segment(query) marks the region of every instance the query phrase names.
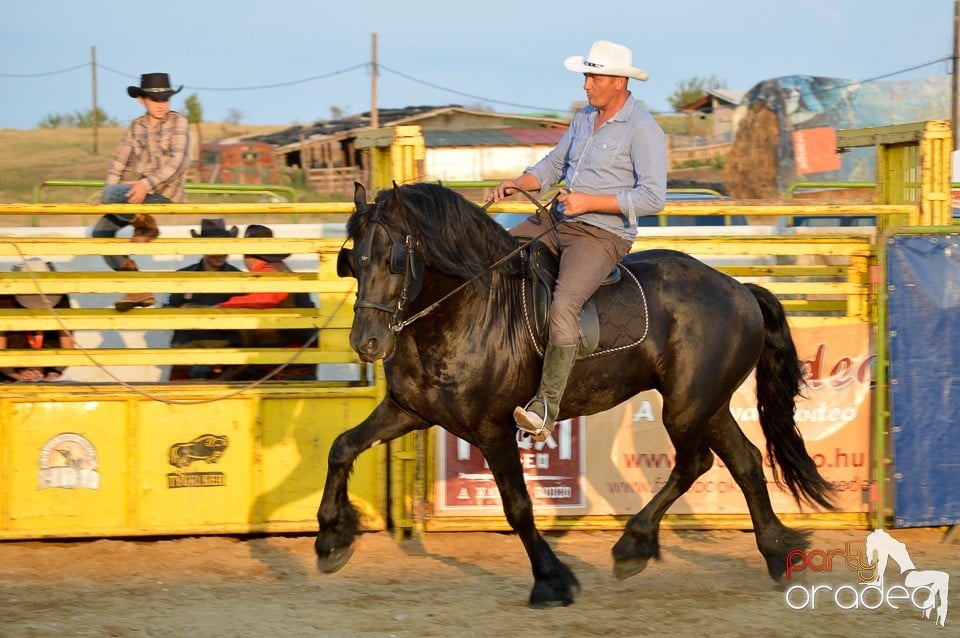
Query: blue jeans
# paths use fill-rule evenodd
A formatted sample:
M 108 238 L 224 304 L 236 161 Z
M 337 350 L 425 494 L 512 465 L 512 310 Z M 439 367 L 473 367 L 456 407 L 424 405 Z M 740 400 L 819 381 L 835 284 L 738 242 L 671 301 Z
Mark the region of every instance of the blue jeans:
M 95 225 L 92 232 L 92 237 L 115 237 L 119 230 L 132 223 L 135 214 L 126 215 L 114 214 L 109 214 L 102 217 Z M 131 188 L 130 184 L 116 184 L 104 186 L 101 197 L 101 203 L 108 204 L 127 203 L 127 197 Z M 129 256 L 104 255 L 104 259 L 111 269 L 118 270 L 121 265 Z M 171 203 L 170 199 L 154 193 L 146 194 L 143 204 Z

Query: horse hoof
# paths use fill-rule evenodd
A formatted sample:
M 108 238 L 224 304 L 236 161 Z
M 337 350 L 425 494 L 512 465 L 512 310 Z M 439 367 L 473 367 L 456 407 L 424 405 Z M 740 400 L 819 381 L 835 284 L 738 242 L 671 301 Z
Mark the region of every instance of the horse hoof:
M 624 580 L 642 572 L 647 566 L 649 558 L 632 558 L 616 561 L 614 564 L 613 572 L 616 579 Z
M 331 574 L 340 570 L 350 559 L 354 551 L 354 547 L 352 545 L 344 547 L 333 548 L 324 556 L 317 556 L 317 566 L 320 571 L 327 574 Z

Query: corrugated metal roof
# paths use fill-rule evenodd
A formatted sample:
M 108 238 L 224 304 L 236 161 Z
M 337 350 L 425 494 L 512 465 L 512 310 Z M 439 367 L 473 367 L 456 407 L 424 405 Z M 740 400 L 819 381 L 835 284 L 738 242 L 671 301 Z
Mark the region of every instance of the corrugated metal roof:
M 535 144 L 540 145 L 555 145 L 566 131 L 568 127 L 547 128 L 517 128 L 501 129 L 504 133 L 514 138 L 521 143 L 531 145 Z
M 719 89 L 712 89 L 707 92 L 720 100 L 724 101 L 732 105 L 736 105 L 740 104 L 748 89 L 736 89 L 723 88 Z
M 565 128 L 552 129 L 540 128 L 510 128 L 508 129 L 475 129 L 453 130 L 422 130 L 426 147 L 478 146 L 555 145 L 566 130 Z
M 500 146 L 517 144 L 516 138 L 509 136 L 499 129 L 466 129 L 462 130 L 426 130 L 422 131 L 426 147 L 473 146 L 495 145 Z
M 545 120 L 554 120 L 564 130 L 568 120 L 560 118 L 505 114 L 492 112 L 474 111 L 455 105 L 446 106 L 413 106 L 397 109 L 378 109 L 378 121 L 381 126 L 391 126 L 405 124 L 415 124 L 425 119 L 451 112 L 468 113 L 493 118 L 507 118 L 517 121 L 529 121 L 536 126 L 529 129 L 508 129 L 519 131 L 533 131 L 550 130 L 543 126 Z M 278 147 L 282 147 L 313 138 L 335 136 L 349 137 L 351 131 L 369 127 L 371 122 L 371 114 L 367 112 L 337 120 L 316 122 L 312 125 L 294 126 L 279 132 L 248 138 L 268 143 Z M 516 142 L 497 140 L 470 142 L 453 140 L 448 144 L 440 145 L 508 144 Z M 523 143 L 542 143 L 538 141 L 525 141 L 531 138 L 523 137 Z M 536 135 L 533 133 L 525 133 L 522 135 Z M 465 131 L 446 131 L 450 133 Z
M 303 139 L 319 136 L 328 136 L 370 126 L 371 120 L 370 111 L 336 120 L 324 121 L 318 121 L 310 125 L 303 126 L 299 125 L 270 134 L 249 138 L 279 146 L 295 143 Z M 397 109 L 378 109 L 378 121 L 381 126 L 388 126 L 396 122 L 422 114 L 457 107 L 452 105 L 447 107 L 425 106 L 414 106 Z

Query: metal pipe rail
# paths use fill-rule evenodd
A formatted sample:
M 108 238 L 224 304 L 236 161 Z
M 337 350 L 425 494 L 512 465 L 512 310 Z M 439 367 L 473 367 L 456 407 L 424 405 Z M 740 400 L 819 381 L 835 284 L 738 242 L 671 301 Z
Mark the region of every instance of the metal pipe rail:
M 317 271 L 274 274 L 173 272 L 75 272 L 61 270 L 49 273 L 7 272 L 0 274 L 0 294 L 119 294 L 149 290 L 156 293 L 288 291 L 316 293 L 321 307 L 315 311 L 228 311 L 216 308 L 156 308 L 117 313 L 111 308 L 74 308 L 58 311 L 56 318 L 48 311 L 0 311 L 0 330 L 50 329 L 131 331 L 203 328 L 234 329 L 322 327 L 321 341 L 310 361 L 359 363 L 348 342 L 355 282 L 336 277 L 335 258 L 343 238 L 161 238 L 144 244 L 120 238 L 56 237 L 0 237 L 0 257 L 19 259 L 34 256 L 49 258 L 97 255 L 174 255 L 284 253 L 317 255 Z M 669 246 L 711 261 L 739 261 L 715 265 L 720 270 L 739 278 L 759 280 L 782 298 L 788 312 L 868 317 L 870 288 L 868 273 L 873 251 L 870 236 L 828 235 L 683 236 L 639 236 L 633 250 Z M 0 215 L 25 213 L 83 215 L 150 210 L 172 215 L 244 216 L 277 213 L 350 213 L 353 203 L 272 203 L 231 205 L 177 204 L 144 206 L 68 204 L 0 204 Z M 173 358 L 179 363 L 229 362 L 244 358 L 244 351 L 174 350 L 167 348 L 102 348 L 95 351 L 99 362 L 105 365 L 131 365 L 130 361 L 153 364 Z M 721 201 L 671 204 L 670 214 L 747 214 L 775 217 L 798 210 L 797 205 L 744 204 Z M 801 206 L 805 214 L 837 215 L 837 211 L 897 215 L 909 212 L 911 206 Z M 0 365 L 16 357 L 33 361 L 62 357 L 83 366 L 84 356 L 52 350 L 34 353 L 0 352 Z M 277 348 L 269 353 L 247 352 L 247 362 L 284 361 L 292 352 Z M 489 212 L 534 211 L 530 202 L 492 205 Z M 804 257 L 822 256 L 831 263 L 803 263 Z M 747 257 L 756 263 L 738 263 Z
M 0 204 L 0 216 L 31 215 L 58 215 L 99 216 L 110 213 L 127 215 L 143 212 L 166 215 L 208 215 L 214 217 L 258 215 L 350 214 L 354 209 L 353 202 L 303 203 L 284 203 L 196 204 L 192 203 L 139 205 L 119 204 L 70 204 L 36 203 Z M 743 200 L 716 200 L 718 201 L 669 202 L 662 214 L 700 216 L 743 215 L 773 219 L 801 213 L 809 216 L 868 215 L 891 217 L 914 213 L 917 206 L 906 204 L 887 205 L 881 204 L 812 204 L 795 201 L 772 204 L 765 201 Z M 524 213 L 536 213 L 536 207 L 530 202 L 501 201 L 488 207 L 488 212 L 494 214 L 503 212 Z
M 184 186 L 187 192 L 210 194 L 244 194 L 282 196 L 289 202 L 298 202 L 298 195 L 295 189 L 288 186 L 273 184 L 240 184 L 218 183 L 197 183 L 189 182 Z M 72 179 L 51 179 L 41 181 L 33 188 L 33 202 L 40 203 L 43 189 L 58 187 L 91 188 L 101 189 L 104 185 L 104 180 Z

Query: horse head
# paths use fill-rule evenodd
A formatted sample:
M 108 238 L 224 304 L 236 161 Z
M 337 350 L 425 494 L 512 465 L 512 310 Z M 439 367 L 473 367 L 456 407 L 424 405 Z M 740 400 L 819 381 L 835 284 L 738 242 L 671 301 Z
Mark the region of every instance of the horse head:
M 365 187 L 356 182 L 354 195 L 355 211 L 347 224 L 348 238 L 354 242 L 352 248 L 342 247 L 338 256 L 337 269 L 339 277 L 355 277 L 358 283 L 357 300 L 354 306 L 355 315 L 350 337 L 351 345 L 363 361 L 370 362 L 389 356 L 393 349 L 395 333 L 402 329 L 402 321 L 409 305 L 421 291 L 424 278 L 424 262 L 419 250 L 419 239 L 393 226 L 391 222 L 405 206 L 399 187 L 395 186 L 389 197 L 380 196 L 373 204 L 367 202 Z

